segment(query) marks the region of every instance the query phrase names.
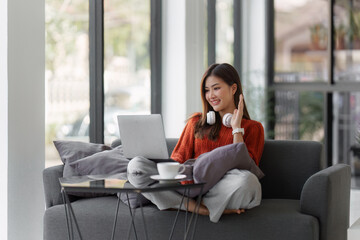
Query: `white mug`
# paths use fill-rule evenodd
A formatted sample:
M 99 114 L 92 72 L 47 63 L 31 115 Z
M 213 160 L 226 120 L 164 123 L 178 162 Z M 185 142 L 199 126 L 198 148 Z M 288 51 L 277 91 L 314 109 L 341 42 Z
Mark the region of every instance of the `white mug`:
M 183 171 L 184 171 L 185 167 L 179 163 L 177 162 L 165 162 L 161 163 L 158 163 L 157 166 L 158 171 L 161 178 L 166 179 L 172 179 L 176 177 L 177 175 Z

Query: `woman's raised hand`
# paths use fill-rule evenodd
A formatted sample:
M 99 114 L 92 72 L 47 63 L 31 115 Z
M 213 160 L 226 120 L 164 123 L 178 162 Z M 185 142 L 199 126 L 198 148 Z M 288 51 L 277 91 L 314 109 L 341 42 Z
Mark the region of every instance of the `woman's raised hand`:
M 234 110 L 233 115 L 231 121 L 231 125 L 233 129 L 237 128 L 241 128 L 241 122 L 243 115 L 244 104 L 243 101 L 243 96 L 241 93 L 239 99 L 240 97 L 239 103 L 237 107 L 238 108 Z

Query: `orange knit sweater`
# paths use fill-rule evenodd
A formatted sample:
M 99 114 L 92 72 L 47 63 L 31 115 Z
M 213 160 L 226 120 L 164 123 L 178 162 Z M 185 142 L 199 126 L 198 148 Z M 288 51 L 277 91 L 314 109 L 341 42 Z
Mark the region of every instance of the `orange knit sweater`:
M 203 139 L 195 138 L 194 128 L 196 123 L 200 118 L 200 116 L 195 116 L 188 121 L 173 152 L 172 153 L 171 158 L 181 163 L 183 163 L 187 160 L 192 158 L 195 159 L 200 155 L 204 153 L 208 152 L 218 147 L 234 143 L 233 142 L 232 129 L 222 125 L 219 135 L 218 139 L 214 141 L 209 140 L 205 135 Z M 250 156 L 254 161 L 258 166 L 262 155 L 264 144 L 264 131 L 262 126 L 259 122 L 252 120 L 242 119 L 241 126 L 245 132 L 244 137 L 244 141 L 247 147 Z

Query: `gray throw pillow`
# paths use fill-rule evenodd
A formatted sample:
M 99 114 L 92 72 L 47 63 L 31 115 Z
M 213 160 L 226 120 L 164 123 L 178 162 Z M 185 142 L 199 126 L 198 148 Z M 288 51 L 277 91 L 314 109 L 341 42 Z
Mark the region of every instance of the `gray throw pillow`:
M 103 177 L 110 178 L 127 179 L 127 168 L 129 161 L 123 154 L 123 150 L 121 145 L 111 150 L 106 150 L 78 160 L 71 163 L 70 165 L 77 172 L 81 175 L 106 175 Z M 128 203 L 126 193 L 118 194 L 118 195 L 125 204 L 129 203 L 131 208 L 136 208 L 140 206 L 140 202 L 143 206 L 151 202 L 140 194 L 139 197 L 137 193 L 128 193 L 129 201 Z M 96 195 L 92 194 L 86 194 L 87 197 L 92 197 L 99 196 L 99 194 Z M 126 183 L 124 187 L 131 187 L 131 183 Z M 82 193 L 76 193 L 77 196 Z M 81 195 L 84 196 L 84 194 Z
M 93 155 L 80 159 L 69 164 L 72 168 L 81 175 L 90 175 L 109 174 L 126 173 L 129 161 L 123 154 L 122 145 L 111 150 L 107 150 L 93 154 Z
M 136 208 L 142 206 L 148 205 L 148 204 L 152 202 L 139 193 L 127 193 L 129 194 L 123 193 L 118 193 L 117 195 L 121 200 L 123 202 L 127 205 L 128 205 L 132 208 Z M 134 186 L 128 182 L 126 182 L 124 186 L 126 188 L 130 188 Z
M 210 152 L 200 155 L 196 160 L 193 165 L 193 178 L 195 183 L 205 182 L 203 189 L 203 194 L 213 187 L 229 170 L 234 169 L 239 169 L 248 170 L 254 174 L 260 179 L 260 178 L 264 177 L 264 173 L 261 170 L 256 164 L 253 159 L 250 158 L 246 145 L 243 143 L 236 143 L 223 146 L 215 149 Z M 189 197 L 194 197 L 200 194 L 200 190 L 193 189 L 190 193 Z
M 98 144 L 90 143 L 75 141 L 69 141 L 59 140 L 53 142 L 59 154 L 61 159 L 64 164 L 63 177 L 79 176 L 80 174 L 73 169 L 70 164 L 75 161 L 92 155 L 96 153 L 111 149 L 112 148 L 103 144 Z
M 71 169 L 72 172 L 76 173 L 80 176 L 91 175 L 96 176 L 99 178 L 111 178 L 126 179 L 127 164 L 130 161 L 123 156 L 122 145 L 116 148 L 111 150 L 105 150 L 83 158 L 73 161 L 68 164 L 68 169 Z M 82 192 L 72 192 L 71 195 L 83 197 L 97 197 L 113 195 L 113 194 L 102 193 Z

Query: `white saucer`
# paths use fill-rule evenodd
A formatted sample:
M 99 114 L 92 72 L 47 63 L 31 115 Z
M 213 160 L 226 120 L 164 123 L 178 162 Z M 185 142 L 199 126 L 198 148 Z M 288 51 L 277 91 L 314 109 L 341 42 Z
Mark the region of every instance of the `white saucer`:
M 164 182 L 164 183 L 175 182 L 179 181 L 187 177 L 185 176 L 187 175 L 178 175 L 173 178 L 163 178 L 159 175 L 154 175 L 150 176 L 150 178 L 158 181 L 161 183 Z

